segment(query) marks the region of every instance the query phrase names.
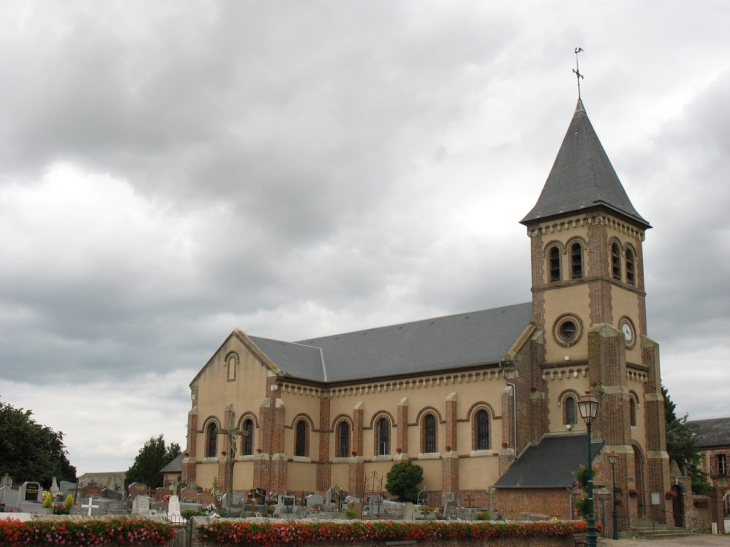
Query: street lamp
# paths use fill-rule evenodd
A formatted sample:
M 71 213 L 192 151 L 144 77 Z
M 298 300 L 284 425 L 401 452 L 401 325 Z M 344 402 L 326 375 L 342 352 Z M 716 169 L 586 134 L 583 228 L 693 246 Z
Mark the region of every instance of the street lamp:
M 619 540 L 618 527 L 618 519 L 616 497 L 616 483 L 615 478 L 616 466 L 618 459 L 617 455 L 613 452 L 608 455 L 610 464 L 611 464 L 612 468 L 613 498 L 612 496 L 613 506 L 613 540 Z
M 595 520 L 593 500 L 593 474 L 592 461 L 591 438 L 591 429 L 592 423 L 596 416 L 599 404 L 598 400 L 594 395 L 587 391 L 578 402 L 580 413 L 587 426 L 588 450 L 587 473 L 587 533 L 586 537 L 587 541 L 587 547 L 597 547 L 597 536 L 595 524 Z

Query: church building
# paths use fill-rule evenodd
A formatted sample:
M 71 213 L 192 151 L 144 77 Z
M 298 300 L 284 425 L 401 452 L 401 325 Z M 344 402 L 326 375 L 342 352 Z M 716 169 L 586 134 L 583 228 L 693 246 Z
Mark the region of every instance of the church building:
M 394 463 L 410 459 L 424 468 L 423 488 L 435 508 L 455 499 L 463 506 L 486 507 L 508 519 L 526 511 L 567 519 L 573 517 L 574 473 L 587 460 L 588 440 L 577 402 L 588 390 L 600 400 L 598 416 L 592 425 L 593 464 L 599 471 L 594 484 L 610 489 L 613 478 L 623 489 L 619 529 L 626 529 L 642 515 L 664 523 L 672 505 L 663 494 L 670 489 L 658 344 L 648 337 L 645 301 L 643 242 L 650 225 L 633 207 L 579 100 L 561 147 L 537 202 L 522 220 L 531 248 L 532 300 L 503 307 L 297 341 L 272 340 L 234 329 L 191 382 L 192 407 L 188 417 L 187 447 L 182 467 L 182 482 L 210 488 L 214 479 L 225 485 L 229 458 L 234 458 L 233 485 L 239 492 L 259 487 L 273 493 L 323 493 L 334 486 L 358 497 L 381 489 L 380 482 Z M 220 432 L 235 430 L 234 438 Z

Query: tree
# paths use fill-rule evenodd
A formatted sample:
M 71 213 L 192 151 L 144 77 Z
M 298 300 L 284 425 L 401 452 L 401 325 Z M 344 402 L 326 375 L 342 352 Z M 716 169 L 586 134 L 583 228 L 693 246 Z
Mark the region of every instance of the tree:
M 396 496 L 398 500 L 416 503 L 419 491 L 417 486 L 423 481 L 423 467 L 406 460 L 392 466 L 390 471 L 386 474 L 386 489 L 391 495 Z
M 137 482 L 146 484 L 151 489 L 161 487 L 163 482 L 161 470 L 181 453 L 181 449 L 178 443 L 172 443 L 167 447 L 162 434 L 156 438 L 151 437 L 140 450 L 132 466 L 127 470 L 125 480 L 125 486 Z
M 680 468 L 690 477 L 692 484 L 692 493 L 698 495 L 709 493 L 710 487 L 707 481 L 707 474 L 701 470 L 701 457 L 696 438 L 696 428 L 693 424 L 687 423 L 688 415 L 686 414 L 681 418 L 676 417 L 676 405 L 671 399 L 666 388 L 662 385 L 662 394 L 664 399 L 667 449 L 670 459 L 676 461 Z
M 63 442 L 63 434 L 36 422 L 32 417 L 32 411 L 14 407 L 0 401 L 0 475 L 8 473 L 17 484 L 27 481 L 37 481 L 45 488 L 50 488 L 54 476 L 59 480 L 76 481 L 76 468 L 71 465 L 67 457 L 68 452 Z

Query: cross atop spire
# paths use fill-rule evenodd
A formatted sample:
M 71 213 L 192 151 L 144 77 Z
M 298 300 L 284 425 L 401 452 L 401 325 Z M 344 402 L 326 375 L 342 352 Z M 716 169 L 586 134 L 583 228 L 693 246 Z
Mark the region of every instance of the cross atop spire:
M 581 47 L 575 47 L 576 63 L 576 68 L 571 71 L 576 74 L 578 89 L 578 99 L 581 100 L 580 87 L 580 79 L 583 79 L 584 77 L 579 71 L 578 54 L 583 51 Z

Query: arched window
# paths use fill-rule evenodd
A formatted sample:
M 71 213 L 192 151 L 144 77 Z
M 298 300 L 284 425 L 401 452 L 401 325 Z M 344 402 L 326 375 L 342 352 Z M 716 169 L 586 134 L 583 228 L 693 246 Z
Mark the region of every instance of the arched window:
M 570 395 L 564 398 L 563 403 L 563 416 L 565 425 L 572 425 L 577 424 L 576 413 L 576 400 L 574 396 Z
M 627 283 L 634 285 L 635 283 L 635 263 L 633 251 L 631 249 L 627 249 L 625 263 L 626 261 L 626 279 Z
M 235 381 L 237 372 L 237 365 L 238 359 L 236 353 L 231 353 L 227 358 L 227 381 Z
M 423 453 L 433 453 L 437 452 L 436 418 L 433 414 L 427 414 L 423 420 L 423 429 L 422 433 L 423 437 Z
M 629 400 L 630 420 L 630 426 L 637 426 L 637 404 L 635 399 L 632 395 Z
M 480 409 L 475 413 L 474 420 L 475 435 L 474 450 L 487 450 L 490 448 L 489 435 L 490 422 L 489 413 L 484 409 Z
M 253 443 L 254 427 L 253 420 L 247 419 L 243 422 L 242 429 L 243 433 L 242 446 L 242 455 L 253 455 Z
M 614 279 L 621 280 L 621 266 L 620 251 L 619 247 L 617 243 L 613 243 L 611 246 L 612 276 Z
M 308 426 L 305 420 L 301 419 L 296 423 L 295 432 L 295 456 L 306 457 L 308 452 Z
M 557 246 L 553 246 L 549 252 L 549 273 L 551 282 L 560 281 L 561 277 L 560 272 L 560 250 Z
M 343 421 L 338 424 L 338 457 L 350 457 L 350 427 L 348 421 Z
M 216 423 L 212 422 L 208 424 L 206 434 L 206 457 L 216 457 L 217 447 L 217 427 Z
M 571 247 L 571 277 L 574 279 L 578 279 L 583 277 L 583 271 L 582 248 L 580 243 L 574 243 Z
M 391 430 L 390 421 L 384 417 L 378 420 L 377 425 L 377 434 L 378 438 L 377 443 L 377 455 L 390 455 L 390 428 Z

